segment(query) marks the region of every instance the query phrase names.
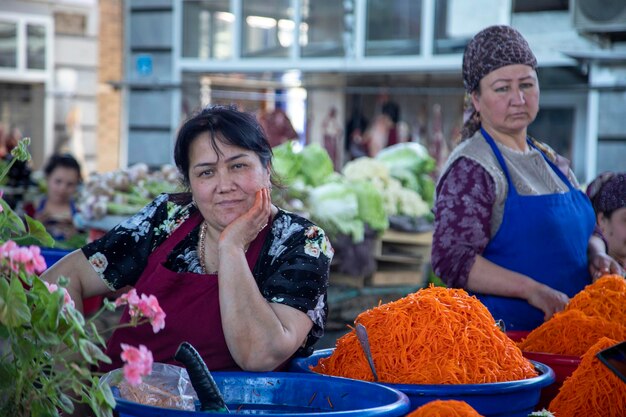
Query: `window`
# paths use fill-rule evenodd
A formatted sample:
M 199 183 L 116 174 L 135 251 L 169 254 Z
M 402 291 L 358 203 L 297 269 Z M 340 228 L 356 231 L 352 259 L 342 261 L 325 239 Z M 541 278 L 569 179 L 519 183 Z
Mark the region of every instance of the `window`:
M 295 40 L 295 23 L 290 0 L 266 0 L 262 2 L 257 0 L 242 0 L 243 7 L 242 36 L 242 57 L 288 57 L 292 45 Z
M 513 10 L 515 13 L 530 12 L 553 11 L 564 11 L 568 10 L 569 6 L 569 0 L 513 0 Z M 598 7 L 602 7 L 599 4 Z
M 481 30 L 491 25 L 498 24 L 510 24 L 510 2 L 501 0 L 436 0 L 435 5 L 435 21 L 433 53 L 438 54 L 461 54 L 472 37 Z
M 26 44 L 27 50 L 27 58 L 26 65 L 28 69 L 37 69 L 41 70 L 45 69 L 46 50 L 45 47 L 46 37 L 45 28 L 43 25 L 29 24 L 27 26 L 27 40 Z
M 17 68 L 17 24 L 12 22 L 0 22 L 0 68 Z
M 190 57 L 204 59 L 228 59 L 232 57 L 232 42 L 235 17 L 230 11 L 230 0 L 204 0 L 202 1 L 184 1 L 183 6 L 183 28 L 182 45 L 183 57 Z
M 369 0 L 367 4 L 367 13 L 365 55 L 372 56 L 403 55 L 416 55 L 420 53 L 420 29 L 422 4 L 421 0 Z
M 302 20 L 300 27 L 300 36 L 301 56 L 306 57 L 327 57 L 344 56 L 346 49 L 351 50 L 352 44 L 353 5 L 351 1 L 323 0 L 302 0 L 301 12 Z
M 51 32 L 52 24 L 51 20 L 46 20 L 36 17 L 5 14 L 0 19 L 0 69 L 5 71 L 10 70 L 16 73 L 18 76 L 23 75 L 32 70 L 37 71 L 40 76 L 42 70 L 46 70 L 47 56 L 49 52 L 47 49 L 47 44 L 51 38 Z

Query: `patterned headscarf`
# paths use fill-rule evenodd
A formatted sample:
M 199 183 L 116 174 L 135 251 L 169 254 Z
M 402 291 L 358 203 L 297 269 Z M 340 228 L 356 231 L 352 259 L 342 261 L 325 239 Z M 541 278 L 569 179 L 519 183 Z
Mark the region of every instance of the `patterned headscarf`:
M 478 88 L 480 80 L 492 71 L 508 65 L 521 64 L 537 69 L 537 60 L 523 36 L 515 29 L 509 26 L 501 25 L 496 25 L 485 28 L 474 36 L 467 46 L 464 53 L 462 67 L 464 87 L 467 93 L 465 103 L 465 117 L 462 135 L 463 139 L 470 137 L 480 128 L 480 120 L 468 96 Z
M 626 207 L 626 173 L 620 173 L 606 172 L 599 175 L 595 180 L 591 182 L 587 188 L 587 194 L 591 200 L 594 209 L 596 213 L 607 213 L 609 214 L 618 209 Z

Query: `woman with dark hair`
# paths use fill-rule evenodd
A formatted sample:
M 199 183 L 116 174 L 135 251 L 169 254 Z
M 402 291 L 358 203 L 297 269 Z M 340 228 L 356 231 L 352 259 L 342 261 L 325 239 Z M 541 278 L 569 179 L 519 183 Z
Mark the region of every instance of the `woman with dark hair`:
M 540 94 L 536 59 L 527 42 L 517 30 L 508 26 L 490 26 L 474 36 L 464 52 L 462 68 L 464 85 L 470 99 L 461 142 L 450 154 L 436 187 L 435 224 L 431 261 L 436 274 L 450 286 L 466 288 L 473 293 L 485 304 L 496 319 L 503 319 L 509 330 L 532 330 L 566 306 L 569 299 L 591 282 L 591 276 L 599 266 L 614 262 L 591 238 L 594 225 L 593 210 L 588 198 L 580 189 L 567 160 L 542 143 L 528 136 L 527 129 L 538 113 Z
M 74 157 L 68 154 L 55 154 L 50 157 L 43 170 L 46 182 L 46 196 L 35 203 L 25 203 L 24 212 L 42 223 L 50 235 L 57 241 L 65 241 L 76 235 L 79 231 L 75 225 L 73 220 L 78 211 L 74 200 L 78 187 L 82 181 L 80 165 Z
M 181 194 L 159 196 L 139 213 L 117 226 L 100 239 L 66 256 L 43 275 L 45 280 L 54 281 L 61 275 L 69 278 L 69 291 L 78 306 L 81 299 L 130 285 L 136 288 L 137 292 L 155 295 L 166 314 L 165 329 L 154 335 L 149 325 L 116 330 L 109 341 L 107 353 L 114 363 L 101 367 L 105 371 L 121 366 L 120 343 L 143 344 L 152 351 L 155 362 L 175 363 L 173 356 L 180 343 L 186 340 L 197 349 L 211 370 L 234 370 L 267 371 L 277 369 L 295 354 L 309 355 L 314 344 L 323 334 L 327 316 L 326 293 L 333 250 L 323 230 L 304 218 L 282 210 L 271 203 L 270 195 L 273 179 L 271 162 L 272 151 L 263 131 L 254 116 L 229 107 L 215 106 L 203 110 L 185 122 L 179 130 L 174 151 L 175 162 L 189 191 Z M 131 320 L 126 310 L 121 321 Z
M 626 268 L 626 173 L 604 172 L 587 186 L 587 194 L 591 200 L 596 216 L 596 229 L 593 234 L 603 242 L 609 255 L 619 263 L 620 268 L 615 265 L 599 266 L 594 278 L 610 273 L 623 275 Z

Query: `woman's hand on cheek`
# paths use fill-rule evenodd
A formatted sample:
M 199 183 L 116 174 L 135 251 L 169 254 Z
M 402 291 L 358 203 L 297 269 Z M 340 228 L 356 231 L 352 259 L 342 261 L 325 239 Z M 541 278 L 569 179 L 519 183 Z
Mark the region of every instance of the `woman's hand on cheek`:
M 271 211 L 271 200 L 269 188 L 262 188 L 256 192 L 255 200 L 252 206 L 248 211 L 228 225 L 220 235 L 219 243 L 220 247 L 233 245 L 243 249 L 251 242 L 255 239 L 258 234 L 267 224 Z

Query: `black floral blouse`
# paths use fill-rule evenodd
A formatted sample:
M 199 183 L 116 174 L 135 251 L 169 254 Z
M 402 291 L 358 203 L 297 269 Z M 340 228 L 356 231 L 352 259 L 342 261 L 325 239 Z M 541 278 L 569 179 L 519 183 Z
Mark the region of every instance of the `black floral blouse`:
M 304 346 L 298 350 L 297 355 L 308 355 L 312 352 L 314 343 L 323 335 L 328 312 L 327 293 L 329 270 L 334 251 L 323 230 L 305 218 L 279 209 L 252 272 L 262 294 L 269 302 L 285 304 L 306 313 L 314 323 Z M 190 201 L 189 194 L 162 194 L 138 213 L 118 225 L 101 238 L 83 247 L 83 252 L 95 270 L 109 288 L 115 290 L 128 285 L 133 286 L 139 278 L 147 264 L 149 255 L 198 209 Z M 165 266 L 174 272 L 202 273 L 197 252 L 200 224 L 174 248 L 168 256 Z

